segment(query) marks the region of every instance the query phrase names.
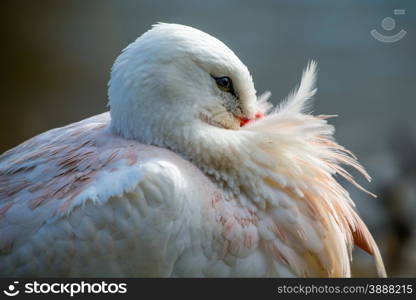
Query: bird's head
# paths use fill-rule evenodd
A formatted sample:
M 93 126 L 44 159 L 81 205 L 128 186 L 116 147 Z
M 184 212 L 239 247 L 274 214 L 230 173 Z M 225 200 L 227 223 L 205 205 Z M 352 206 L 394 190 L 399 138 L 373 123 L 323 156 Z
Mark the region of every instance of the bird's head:
M 205 132 L 211 128 L 226 130 L 238 130 L 248 122 L 262 116 L 262 112 L 257 103 L 256 91 L 250 74 L 247 68 L 232 51 L 222 42 L 210 35 L 194 28 L 175 24 L 158 24 L 130 44 L 117 59 L 113 67 L 109 87 L 109 104 L 111 108 L 112 128 L 125 137 L 137 139 L 142 142 L 175 148 L 174 144 L 185 134 Z

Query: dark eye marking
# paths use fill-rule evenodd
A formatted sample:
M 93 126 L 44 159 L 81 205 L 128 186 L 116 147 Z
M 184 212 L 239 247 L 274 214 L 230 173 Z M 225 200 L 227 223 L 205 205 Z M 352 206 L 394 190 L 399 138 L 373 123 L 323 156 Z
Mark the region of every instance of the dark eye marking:
M 223 91 L 231 94 L 236 98 L 238 99 L 238 97 L 235 92 L 232 81 L 228 76 L 217 77 L 211 76 L 215 81 L 219 89 Z

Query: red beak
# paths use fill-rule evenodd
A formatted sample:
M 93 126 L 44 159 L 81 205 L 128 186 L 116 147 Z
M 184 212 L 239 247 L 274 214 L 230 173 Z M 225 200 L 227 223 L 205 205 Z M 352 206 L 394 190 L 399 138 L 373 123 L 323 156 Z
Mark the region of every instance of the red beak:
M 240 123 L 240 127 L 242 127 L 251 121 L 249 118 L 240 118 L 239 116 Z
M 250 119 L 245 117 L 239 117 L 235 116 L 240 120 L 240 127 L 242 127 L 246 125 L 248 123 L 254 119 Z M 259 112 L 260 113 L 256 113 L 254 120 L 256 120 L 260 119 L 264 117 L 264 114 Z

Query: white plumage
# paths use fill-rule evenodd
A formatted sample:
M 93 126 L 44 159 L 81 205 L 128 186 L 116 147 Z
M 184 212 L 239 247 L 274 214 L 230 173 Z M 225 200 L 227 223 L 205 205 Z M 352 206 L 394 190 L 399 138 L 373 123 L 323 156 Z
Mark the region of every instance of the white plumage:
M 114 64 L 109 85 L 110 112 L 43 133 L 0 155 L 0 274 L 4 276 L 317 276 L 349 277 L 351 250 L 355 244 L 374 255 L 379 275 L 386 276 L 379 251 L 371 235 L 355 211 L 353 203 L 346 191 L 333 177 L 338 174 L 357 184 L 339 164 L 351 165 L 369 178 L 350 152 L 333 141 L 333 127 L 326 122 L 327 116 L 313 116 L 304 112 L 308 101 L 315 93 L 315 62 L 310 63 L 304 73 L 299 88 L 276 110 L 270 111 L 266 93 L 258 98 L 249 71 L 231 50 L 212 36 L 190 27 L 172 24 L 158 24 L 126 48 Z M 228 86 L 220 86 L 218 78 L 225 78 Z

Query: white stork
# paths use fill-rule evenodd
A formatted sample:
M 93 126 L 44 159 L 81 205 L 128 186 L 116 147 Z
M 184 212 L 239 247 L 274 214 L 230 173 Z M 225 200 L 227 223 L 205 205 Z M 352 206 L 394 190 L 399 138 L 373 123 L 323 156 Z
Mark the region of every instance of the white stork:
M 373 255 L 379 276 L 385 276 L 384 266 L 377 245 L 356 211 L 348 193 L 333 177 L 338 174 L 358 186 L 341 164 L 353 167 L 369 179 L 366 172 L 351 153 L 333 140 L 334 128 L 325 121 L 329 116 L 307 114 L 308 102 L 315 93 L 315 63 L 311 62 L 304 72 L 300 85 L 279 108 L 272 110 L 267 101 L 269 94 L 257 97 L 251 76 L 247 68 L 227 46 L 212 36 L 190 27 L 173 24 L 158 24 L 127 47 L 114 63 L 109 84 L 109 112 L 43 133 L 0 155 L 0 276 L 50 276 L 67 277 L 102 276 L 177 277 L 312 276 L 351 277 L 351 252 L 354 244 Z

